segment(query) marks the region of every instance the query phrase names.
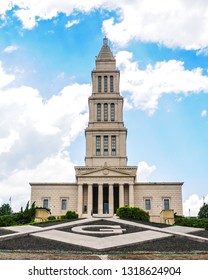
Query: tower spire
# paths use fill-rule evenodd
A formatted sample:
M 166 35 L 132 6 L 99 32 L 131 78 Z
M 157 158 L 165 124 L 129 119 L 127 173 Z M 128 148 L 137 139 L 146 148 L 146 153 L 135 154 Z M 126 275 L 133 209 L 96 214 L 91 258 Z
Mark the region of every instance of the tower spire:
M 105 36 L 103 39 L 103 45 L 106 46 L 108 45 L 108 38 Z

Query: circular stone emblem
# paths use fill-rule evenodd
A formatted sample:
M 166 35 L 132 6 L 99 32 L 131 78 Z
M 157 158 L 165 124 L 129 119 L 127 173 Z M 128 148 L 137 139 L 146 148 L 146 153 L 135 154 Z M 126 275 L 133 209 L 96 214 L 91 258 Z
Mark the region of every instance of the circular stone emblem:
M 83 225 L 85 226 L 80 226 L 74 227 L 73 226 L 72 231 L 78 233 L 83 233 L 88 235 L 91 234 L 101 234 L 111 235 L 121 234 L 127 230 L 125 229 L 123 229 L 118 225 L 119 226 L 115 225 L 116 226 L 110 225 Z M 90 228 L 94 228 L 96 230 L 86 230 Z
M 103 169 L 103 174 L 106 175 L 110 174 L 109 173 L 109 172 L 106 168 L 104 171 Z

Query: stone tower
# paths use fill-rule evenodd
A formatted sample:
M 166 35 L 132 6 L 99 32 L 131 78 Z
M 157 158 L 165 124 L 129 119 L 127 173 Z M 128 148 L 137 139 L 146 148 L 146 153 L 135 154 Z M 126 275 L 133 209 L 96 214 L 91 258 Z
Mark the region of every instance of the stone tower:
M 78 186 L 78 211 L 80 215 L 94 213 L 103 214 L 107 213 L 111 214 L 115 213 L 116 209 L 122 205 L 134 205 L 133 192 L 133 187 L 136 177 L 136 167 L 127 167 L 126 142 L 127 130 L 124 126 L 123 117 L 123 98 L 120 94 L 119 88 L 120 78 L 120 72 L 116 67 L 116 61 L 109 47 L 107 38 L 104 38 L 102 47 L 96 59 L 96 68 L 92 72 L 92 94 L 89 98 L 89 121 L 88 126 L 85 131 L 86 141 L 86 154 L 84 167 L 75 167 Z
M 104 163 L 110 166 L 127 166 L 126 145 L 126 140 L 127 130 L 124 126 L 123 119 L 123 97 L 120 96 L 119 87 L 120 72 L 116 68 L 116 61 L 108 45 L 107 37 L 103 39 L 103 45 L 97 58 L 96 59 L 96 68 L 92 72 L 92 94 L 89 100 L 89 124 L 85 131 L 86 135 L 86 156 L 85 160 L 86 166 L 103 166 Z

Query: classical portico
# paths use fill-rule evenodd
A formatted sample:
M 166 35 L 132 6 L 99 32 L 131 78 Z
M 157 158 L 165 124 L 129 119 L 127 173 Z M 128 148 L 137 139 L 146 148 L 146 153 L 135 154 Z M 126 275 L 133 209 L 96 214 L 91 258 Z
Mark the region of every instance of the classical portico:
M 134 184 L 136 172 L 136 167 L 126 167 L 125 171 L 120 168 L 115 168 L 104 166 L 106 167 L 94 168 L 76 167 L 76 174 L 78 182 L 78 212 L 80 215 L 87 214 L 88 216 L 94 214 L 108 214 L 112 215 L 116 213 L 116 208 L 126 205 L 134 206 Z

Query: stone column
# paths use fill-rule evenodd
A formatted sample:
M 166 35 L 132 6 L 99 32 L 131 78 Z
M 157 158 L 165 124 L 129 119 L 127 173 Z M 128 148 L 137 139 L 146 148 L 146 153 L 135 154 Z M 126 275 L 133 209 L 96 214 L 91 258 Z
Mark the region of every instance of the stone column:
M 88 200 L 87 211 L 89 216 L 91 216 L 92 212 L 92 205 L 93 207 L 92 202 L 92 184 L 88 184 Z
M 114 214 L 114 195 L 113 188 L 113 184 L 109 184 L 109 214 L 112 215 Z
M 124 184 L 120 184 L 122 185 L 119 185 L 119 207 L 123 207 L 124 205 Z
M 98 214 L 103 214 L 103 185 L 101 184 L 99 184 L 98 189 Z
M 81 217 L 83 213 L 83 186 L 84 185 L 80 184 L 78 186 L 78 213 L 79 217 Z
M 134 206 L 134 185 L 133 184 L 129 184 L 129 206 Z

